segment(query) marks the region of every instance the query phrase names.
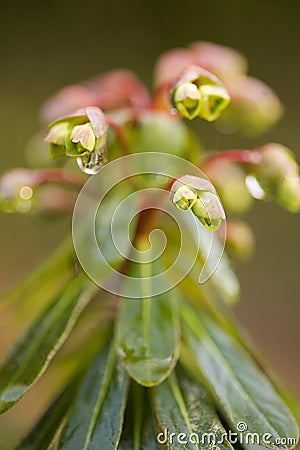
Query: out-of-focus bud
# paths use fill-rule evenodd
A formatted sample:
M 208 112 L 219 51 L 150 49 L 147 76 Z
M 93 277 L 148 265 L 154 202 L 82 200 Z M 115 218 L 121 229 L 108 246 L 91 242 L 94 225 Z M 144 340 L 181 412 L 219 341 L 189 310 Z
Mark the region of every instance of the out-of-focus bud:
M 148 91 L 134 73 L 128 70 L 121 69 L 108 72 L 86 81 L 85 83 L 92 91 L 97 93 L 98 101 L 98 105 L 101 109 L 108 110 L 132 107 L 140 109 L 150 108 L 151 102 L 151 98 Z
M 247 136 L 254 136 L 265 132 L 279 120 L 282 115 L 282 107 L 280 101 L 273 91 L 263 82 L 255 78 L 248 76 L 238 76 L 240 77 L 230 78 L 225 82 L 231 97 L 231 102 L 230 106 L 224 113 L 221 120 L 218 124 L 220 130 L 226 133 L 233 133 L 238 131 Z
M 69 114 L 78 109 L 90 106 L 96 106 L 104 110 L 110 110 L 129 107 L 146 108 L 150 106 L 151 100 L 148 91 L 134 74 L 127 70 L 116 70 L 101 75 L 86 81 L 81 85 L 73 85 L 65 87 L 44 103 L 41 113 L 41 117 L 44 122 L 48 123 L 54 120 L 58 117 Z
M 11 213 L 18 212 L 24 213 L 31 211 L 34 192 L 33 187 L 37 185 L 39 181 L 35 170 L 17 168 L 5 173 L 0 179 L 0 211 Z
M 278 189 L 276 198 L 279 204 L 289 211 L 295 213 L 300 212 L 300 181 L 299 177 L 289 177 L 284 180 L 281 184 Z
M 299 167 L 292 152 L 287 148 L 280 144 L 274 143 L 263 146 L 260 150 L 261 158 L 261 162 L 253 168 L 255 177 L 257 181 L 265 193 L 271 194 L 280 205 L 292 212 L 298 212 L 300 209 L 300 184 Z
M 191 209 L 193 213 L 209 231 L 216 231 L 220 226 L 223 220 L 225 220 L 225 212 L 214 188 L 208 180 L 193 176 L 186 175 L 175 181 L 171 188 L 171 202 L 178 208 L 185 211 Z
M 200 110 L 201 106 L 201 98 L 200 93 L 196 85 L 190 82 L 186 82 L 178 86 L 174 93 L 173 99 L 174 105 L 180 115 L 191 120 L 199 115 Z
M 60 186 L 48 185 L 44 185 L 39 188 L 35 194 L 33 208 L 33 212 L 39 214 L 48 215 L 66 213 L 72 213 L 74 209 L 75 201 L 76 203 L 77 194 L 64 188 Z
M 200 42 L 195 42 L 191 44 L 190 48 L 194 56 L 194 63 L 212 72 L 224 80 L 230 77 L 234 77 L 238 74 L 243 74 L 247 72 L 248 66 L 247 61 L 243 55 L 234 49 L 213 43 L 202 41 Z
M 172 82 L 189 66 L 194 64 L 212 72 L 224 80 L 247 72 L 248 64 L 244 56 L 237 51 L 231 48 L 208 42 L 196 42 L 191 44 L 188 48 L 174 48 L 162 54 L 158 60 L 155 67 L 155 83 L 157 87 Z
M 77 162 L 81 170 L 88 174 L 93 174 L 98 171 L 105 161 L 106 157 L 106 144 L 107 124 L 104 113 L 97 107 L 90 106 L 79 110 L 70 115 L 61 118 L 50 124 L 48 133 L 44 140 L 50 143 L 50 151 L 53 159 L 65 155 L 77 158 Z
M 5 173 L 0 178 L 0 211 L 8 213 L 27 213 L 33 210 L 36 212 L 55 211 L 60 211 L 69 212 L 74 205 L 76 197 L 76 192 L 65 189 L 61 186 L 56 186 L 50 183 L 54 182 L 63 184 L 69 187 L 80 188 L 83 183 L 83 179 L 79 178 L 75 172 L 64 169 L 44 169 L 39 170 L 31 169 L 16 168 Z
M 223 205 L 227 212 L 230 212 L 234 214 L 242 214 L 249 210 L 253 202 L 253 199 L 248 190 L 245 183 L 245 172 L 243 168 L 234 163 L 221 161 L 219 164 L 213 164 L 205 170 L 206 175 L 209 177 L 217 188 Z
M 225 87 L 219 79 L 211 73 L 197 66 L 189 66 L 182 75 L 171 92 L 173 103 L 178 112 L 187 118 L 192 119 L 197 116 L 198 116 L 210 122 L 216 120 L 227 107 L 230 102 L 230 96 Z
M 227 221 L 226 242 L 226 247 L 229 252 L 235 257 L 241 260 L 247 260 L 253 255 L 255 248 L 255 240 L 254 235 L 251 229 L 248 224 L 242 221 Z
M 44 123 L 48 123 L 63 115 L 69 114 L 78 109 L 88 106 L 98 106 L 98 99 L 96 93 L 89 89 L 88 87 L 79 85 L 72 85 L 65 87 L 54 95 L 54 96 L 47 100 L 43 106 L 41 112 L 41 117 Z
M 159 58 L 156 63 L 154 73 L 155 71 L 155 85 L 160 86 L 168 84 L 174 82 L 182 73 L 189 65 L 195 64 L 193 52 L 189 49 L 183 48 L 174 48 L 162 54 Z

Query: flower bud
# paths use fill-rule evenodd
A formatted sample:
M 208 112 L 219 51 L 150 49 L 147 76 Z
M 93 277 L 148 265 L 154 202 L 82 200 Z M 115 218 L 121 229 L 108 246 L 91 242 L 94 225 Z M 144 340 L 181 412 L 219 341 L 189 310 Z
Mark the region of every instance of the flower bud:
M 227 224 L 226 243 L 226 247 L 229 252 L 234 256 L 241 260 L 246 260 L 250 258 L 253 254 L 255 246 L 255 239 L 252 231 L 248 224 L 242 221 L 228 221 Z
M 194 56 L 194 63 L 212 72 L 223 79 L 228 79 L 233 77 L 237 74 L 242 74 L 247 72 L 248 66 L 247 61 L 244 56 L 233 48 L 227 47 L 209 42 L 201 41 L 192 43 L 190 47 Z
M 223 161 L 222 163 L 209 165 L 205 171 L 206 175 L 210 178 L 216 187 L 223 204 L 226 211 L 235 214 L 242 214 L 249 210 L 253 202 L 253 198 L 246 186 L 245 181 L 245 173 L 242 167 L 231 162 Z
M 226 87 L 228 88 L 231 98 L 231 105 L 222 116 L 220 126 L 221 131 L 228 133 L 232 133 L 238 131 L 245 135 L 250 137 L 264 133 L 278 121 L 282 114 L 282 106 L 280 101 L 274 92 L 263 82 L 253 77 L 247 76 L 239 76 L 226 80 Z
M 171 91 L 174 106 L 182 116 L 191 119 L 198 116 L 210 122 L 216 120 L 227 107 L 230 102 L 230 96 L 223 84 L 219 79 L 209 72 L 197 66 L 189 66 L 184 72 L 172 91 Z
M 196 85 L 190 82 L 186 82 L 178 86 L 176 90 L 174 91 L 173 100 L 174 105 L 180 115 L 191 120 L 198 116 L 200 111 L 201 103 L 201 98 L 200 93 Z
M 229 94 L 226 89 L 222 86 L 204 85 L 199 88 L 202 100 L 202 104 L 198 115 L 209 122 L 214 121 L 220 117 L 221 113 L 226 109 L 230 102 L 230 98 Z
M 276 198 L 279 204 L 286 209 L 291 212 L 295 213 L 300 211 L 300 180 L 299 176 L 297 177 L 288 177 L 282 182 L 278 188 Z
M 175 192 L 172 198 L 173 203 L 178 209 L 185 210 L 191 209 L 193 205 L 197 199 L 197 194 L 195 190 L 186 185 L 181 185 Z
M 222 222 L 225 218 L 225 214 L 223 208 L 217 195 L 211 192 L 207 191 L 203 191 L 198 193 L 198 199 L 194 203 L 192 209 L 194 214 L 206 228 L 210 231 L 216 231 L 220 226 Z
M 72 157 L 78 157 L 77 161 L 80 168 L 87 173 L 95 173 L 101 166 L 105 158 L 105 152 L 107 125 L 105 117 L 102 111 L 96 107 L 87 107 L 79 110 L 72 114 L 61 118 L 52 123 L 49 128 L 50 128 L 45 140 L 50 143 L 50 147 L 51 157 L 56 158 L 65 155 Z M 90 167 L 86 167 L 85 160 L 88 160 L 90 166 L 90 160 L 97 160 L 97 165 L 93 165 L 93 169 L 91 172 Z
M 208 180 L 198 177 L 187 175 L 175 181 L 172 186 L 171 191 L 171 201 L 177 208 L 185 211 L 191 209 L 193 213 L 209 231 L 215 231 L 220 227 L 222 220 L 225 220 L 225 212 L 213 186 Z
M 298 165 L 293 154 L 290 149 L 280 144 L 276 143 L 270 143 L 260 148 L 261 161 L 259 165 L 257 166 L 256 173 L 258 177 L 263 179 L 263 184 L 267 186 L 277 182 L 278 180 L 282 180 L 288 176 L 294 176 L 298 174 L 299 170 Z
M 292 152 L 287 148 L 279 144 L 273 143 L 263 146 L 260 151 L 261 157 L 261 162 L 254 167 L 254 174 L 259 184 L 265 192 L 271 194 L 280 205 L 292 212 L 296 212 L 300 210 L 300 183 L 299 168 Z

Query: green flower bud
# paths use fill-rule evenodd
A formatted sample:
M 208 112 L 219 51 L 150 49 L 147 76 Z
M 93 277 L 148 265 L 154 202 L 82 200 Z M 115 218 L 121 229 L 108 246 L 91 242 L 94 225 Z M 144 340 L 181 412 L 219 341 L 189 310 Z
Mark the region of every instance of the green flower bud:
M 200 93 L 196 85 L 190 82 L 186 82 L 178 86 L 175 90 L 173 96 L 173 103 L 180 115 L 191 120 L 198 116 L 200 111 L 201 103 L 201 98 Z
M 264 133 L 276 123 L 282 115 L 283 109 L 280 101 L 274 92 L 263 82 L 255 78 L 248 76 L 238 76 L 226 79 L 226 87 L 228 88 L 231 98 L 231 105 L 222 116 L 220 123 L 218 123 L 219 128 L 227 133 L 232 133 L 238 131 L 243 134 L 250 137 Z
M 230 98 L 229 94 L 225 88 L 221 86 L 205 85 L 199 88 L 202 100 L 202 105 L 199 112 L 199 116 L 203 118 L 209 122 L 214 121 L 219 118 L 222 112 L 226 109 L 230 102 Z
M 296 212 L 300 210 L 300 184 L 299 167 L 292 152 L 287 148 L 279 144 L 271 143 L 261 148 L 260 152 L 261 156 L 261 162 L 254 167 L 254 174 L 259 184 L 266 193 L 272 195 L 279 204 L 291 212 Z
M 298 165 L 293 154 L 291 150 L 284 146 L 280 144 L 276 143 L 271 143 L 264 146 L 260 148 L 261 160 L 260 164 L 256 167 L 256 174 L 258 178 L 260 178 L 265 186 L 272 186 L 272 184 L 284 179 L 288 176 L 294 176 L 298 174 L 299 170 Z
M 101 166 L 105 158 L 105 149 L 106 143 L 107 125 L 105 117 L 102 111 L 97 107 L 90 106 L 78 110 L 72 114 L 61 118 L 50 124 L 48 133 L 44 140 L 50 143 L 50 147 L 51 157 L 56 158 L 65 155 L 78 158 L 77 161 L 80 168 L 87 173 L 95 173 Z M 90 161 L 87 169 L 84 161 L 97 160 L 97 165 L 94 165 L 92 171 L 90 167 Z M 89 156 L 93 153 L 97 153 L 93 157 Z M 84 157 L 84 160 L 80 159 Z
M 96 142 L 96 137 L 94 133 L 93 129 L 90 123 L 85 123 L 87 124 L 79 125 L 75 126 L 72 130 L 71 135 L 71 141 L 76 144 L 80 143 L 83 148 L 88 151 L 91 152 L 94 150 Z
M 294 177 L 288 177 L 282 182 L 278 188 L 276 195 L 276 199 L 280 205 L 289 211 L 295 213 L 300 211 L 300 178 L 298 177 L 292 178 Z
M 193 176 L 187 175 L 177 180 L 173 184 L 171 190 L 171 201 L 177 208 L 185 211 L 191 209 L 193 213 L 209 231 L 215 231 L 220 227 L 222 220 L 225 220 L 225 215 L 224 210 L 213 186 L 208 180 Z
M 217 230 L 220 226 L 223 220 L 225 220 L 225 214 L 222 206 L 219 199 L 216 194 L 209 191 L 203 191 L 198 193 L 198 199 L 194 203 L 192 209 L 193 213 L 208 230 L 213 232 Z
M 229 162 L 223 162 L 220 164 L 214 164 L 210 166 L 205 171 L 206 175 L 210 178 L 216 187 L 219 195 L 226 211 L 235 214 L 242 214 L 249 210 L 253 202 L 253 198 L 246 186 L 245 181 L 245 173 L 242 167 L 236 164 Z
M 173 104 L 180 114 L 184 117 L 191 119 L 197 116 L 209 121 L 213 121 L 217 119 L 230 103 L 230 96 L 224 85 L 216 76 L 200 67 L 196 66 L 189 66 L 184 72 L 172 91 Z
M 178 209 L 185 210 L 191 209 L 197 198 L 197 194 L 195 190 L 186 185 L 182 185 L 177 189 L 172 197 L 172 201 L 173 203 Z

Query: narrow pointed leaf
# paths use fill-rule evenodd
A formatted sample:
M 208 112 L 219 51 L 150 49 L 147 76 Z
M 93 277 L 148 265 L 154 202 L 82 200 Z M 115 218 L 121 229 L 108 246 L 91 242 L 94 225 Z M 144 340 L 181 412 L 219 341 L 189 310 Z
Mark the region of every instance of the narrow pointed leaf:
M 155 429 L 154 422 L 152 415 L 151 407 L 146 396 L 146 390 L 137 384 L 134 384 L 133 395 L 132 394 L 134 404 L 132 408 L 128 407 L 127 412 L 126 410 L 128 420 L 129 424 L 125 421 L 124 428 L 118 448 L 118 450 L 159 450 L 159 448 L 156 437 L 157 437 L 157 433 Z
M 30 432 L 16 448 L 15 450 L 35 450 L 48 449 L 56 435 L 63 421 L 67 414 L 76 393 L 78 382 L 73 382 L 58 396 L 46 411 L 45 413 Z
M 15 345 L 0 369 L 0 411 L 3 412 L 15 404 L 41 376 L 70 333 L 77 319 L 95 291 L 95 286 L 85 280 L 78 278 L 71 282 L 65 290 L 30 327 L 22 338 Z
M 238 300 L 240 292 L 239 280 L 232 267 L 226 252 L 222 252 L 222 242 L 214 235 L 214 252 L 222 256 L 221 260 L 213 258 L 207 268 L 213 270 L 214 263 L 217 261 L 217 268 L 210 278 L 203 284 L 199 285 L 199 276 L 205 261 L 204 254 L 209 254 L 208 250 L 211 246 L 211 234 L 198 223 L 200 240 L 198 244 L 195 235 L 196 233 L 195 222 L 183 211 L 185 222 L 181 224 L 181 232 L 190 235 L 190 242 L 185 241 L 185 246 L 181 246 L 181 237 L 172 221 L 164 217 L 164 222 L 160 224 L 167 237 L 169 245 L 168 252 L 164 252 L 163 257 L 167 266 L 175 260 L 180 250 L 185 257 L 181 259 L 184 263 L 183 267 L 180 260 L 176 262 L 175 267 L 179 274 L 186 274 L 186 262 L 193 262 L 195 258 L 195 247 L 200 243 L 200 247 L 194 264 L 191 270 L 187 275 L 188 279 L 194 284 L 194 293 L 201 289 L 202 293 L 207 296 L 220 298 L 228 304 L 233 304 Z M 180 285 L 180 289 L 184 289 L 184 285 Z
M 298 427 L 290 412 L 278 395 L 270 382 L 253 361 L 245 349 L 210 318 L 202 312 L 196 316 L 195 311 L 185 306 L 182 310 L 184 318 L 184 337 L 187 344 L 182 358 L 192 371 L 201 378 L 210 391 L 218 405 L 223 411 L 231 427 L 237 430 L 237 424 L 242 421 L 246 423 L 247 432 L 258 433 L 261 437 L 266 433 L 271 434 L 273 443 L 278 439 L 289 439 L 294 438 L 298 442 Z M 279 448 L 292 448 L 296 445 L 283 444 Z M 269 444 L 267 448 L 276 448 L 275 444 Z M 187 363 L 192 360 L 192 364 Z
M 183 448 L 187 450 L 206 450 L 216 448 L 220 450 L 233 449 L 224 437 L 225 431 L 217 415 L 213 409 L 207 393 L 202 386 L 193 382 L 181 374 L 179 381 L 173 373 L 165 382 L 153 389 L 153 398 L 155 411 L 160 428 L 160 434 L 157 436 L 160 443 L 165 444 L 167 449 L 180 450 Z M 172 439 L 171 433 L 175 433 Z M 179 442 L 183 440 L 186 442 Z
M 130 276 L 136 276 L 137 272 L 146 271 L 145 277 L 141 277 L 140 283 L 144 286 L 145 298 L 139 299 L 123 299 L 118 320 L 117 329 L 117 350 L 124 365 L 130 376 L 138 383 L 144 386 L 153 386 L 162 382 L 171 372 L 174 368 L 178 359 L 179 353 L 179 344 L 180 336 L 178 310 L 176 297 L 167 293 L 154 297 L 147 298 L 147 294 L 151 289 L 149 286 L 153 263 L 147 264 L 137 264 L 134 271 Z
M 128 389 L 129 383 L 129 379 L 121 364 L 118 360 L 113 346 L 108 353 L 107 350 L 99 355 L 94 361 L 83 380 L 73 408 L 63 431 L 58 449 L 83 450 L 99 450 L 101 443 L 101 450 L 112 450 L 117 448 L 122 429 Z

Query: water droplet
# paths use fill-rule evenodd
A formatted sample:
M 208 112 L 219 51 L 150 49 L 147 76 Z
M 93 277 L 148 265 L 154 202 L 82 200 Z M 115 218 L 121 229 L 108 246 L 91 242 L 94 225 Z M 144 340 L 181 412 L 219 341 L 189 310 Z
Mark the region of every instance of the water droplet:
M 266 195 L 265 191 L 263 189 L 257 179 L 252 175 L 248 175 L 246 178 L 245 182 L 248 189 L 253 198 L 260 200 L 264 199 Z
M 24 200 L 30 200 L 32 198 L 33 194 L 33 189 L 29 186 L 23 186 L 20 190 L 20 194 L 19 192 L 20 197 Z
M 77 163 L 80 169 L 85 173 L 89 175 L 92 175 L 97 173 L 100 169 L 106 162 L 106 153 L 104 149 L 101 149 L 101 151 L 96 150 L 90 153 L 83 156 L 77 158 Z

